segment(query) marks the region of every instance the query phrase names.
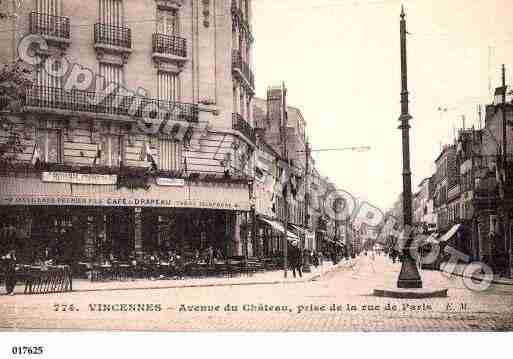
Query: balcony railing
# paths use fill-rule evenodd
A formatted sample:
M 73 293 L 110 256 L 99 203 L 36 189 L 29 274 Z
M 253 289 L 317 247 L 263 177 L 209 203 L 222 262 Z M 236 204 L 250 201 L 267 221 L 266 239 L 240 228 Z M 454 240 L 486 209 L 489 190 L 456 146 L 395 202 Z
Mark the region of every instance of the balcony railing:
M 101 23 L 96 23 L 94 27 L 94 38 L 95 44 L 107 45 L 120 47 L 124 48 L 131 49 L 132 46 L 131 29 L 123 27 L 119 27 L 105 24 Z
M 255 87 L 255 82 L 254 75 L 249 65 L 242 58 L 240 51 L 236 50 L 234 50 L 232 54 L 232 68 L 237 70 L 240 71 L 250 85 L 254 90 Z
M 123 96 L 115 94 L 110 95 L 101 101 L 94 101 L 100 99 L 99 95 L 93 92 L 88 91 L 74 90 L 69 91 L 59 88 L 39 86 L 33 86 L 22 99 L 22 106 L 27 107 L 45 108 L 77 112 L 88 112 L 97 114 L 116 115 L 121 115 L 139 118 L 148 118 L 166 120 L 170 119 L 173 120 L 191 122 L 198 122 L 198 106 L 194 104 L 174 102 L 147 98 L 137 98 L 140 103 L 135 112 L 131 112 L 132 103 L 136 98 L 132 96 Z M 152 111 L 147 112 L 142 109 L 150 109 L 151 107 Z
M 57 38 L 68 39 L 70 38 L 70 23 L 69 18 L 65 17 L 57 16 L 34 12 L 30 13 L 29 22 L 30 34 L 38 34 Z
M 241 115 L 237 113 L 233 113 L 232 116 L 232 127 L 233 129 L 238 131 L 251 141 L 254 143 L 256 142 L 256 137 L 254 129 L 251 126 L 248 122 L 243 119 Z
M 177 36 L 154 33 L 153 36 L 153 40 L 152 44 L 154 53 L 158 53 L 169 54 L 185 58 L 187 55 L 186 39 Z

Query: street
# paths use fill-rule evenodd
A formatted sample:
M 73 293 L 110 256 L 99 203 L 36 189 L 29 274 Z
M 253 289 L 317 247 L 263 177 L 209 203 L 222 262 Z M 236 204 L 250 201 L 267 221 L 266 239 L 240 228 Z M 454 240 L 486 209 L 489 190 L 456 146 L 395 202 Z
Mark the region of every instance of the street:
M 392 263 L 388 258 L 377 256 L 374 263 L 370 258 L 363 256 L 356 259 L 355 266 L 342 265 L 315 281 L 273 284 L 199 287 L 193 288 L 147 289 L 77 292 L 61 294 L 0 296 L 0 327 L 7 329 L 137 330 L 142 331 L 212 331 L 216 330 L 231 331 L 422 331 L 501 331 L 513 329 L 513 286 L 495 285 L 485 292 L 474 292 L 465 288 L 461 277 L 450 277 L 439 272 L 421 271 L 424 287 L 435 286 L 449 288 L 449 298 L 414 300 L 378 298 L 371 295 L 373 288 L 394 284 L 401 265 Z

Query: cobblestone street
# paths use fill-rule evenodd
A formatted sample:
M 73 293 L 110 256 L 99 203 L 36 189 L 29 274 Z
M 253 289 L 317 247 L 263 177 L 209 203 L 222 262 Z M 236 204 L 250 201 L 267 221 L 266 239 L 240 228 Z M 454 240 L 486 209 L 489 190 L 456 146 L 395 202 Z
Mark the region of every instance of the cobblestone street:
M 0 297 L 0 327 L 11 329 L 55 329 L 166 330 L 287 331 L 455 331 L 500 331 L 513 329 L 513 286 L 495 285 L 485 292 L 472 292 L 465 287 L 461 277 L 449 277 L 439 272 L 423 271 L 422 275 L 425 287 L 433 286 L 449 288 L 449 298 L 414 300 L 378 298 L 371 295 L 373 288 L 388 285 L 393 286 L 400 266 L 379 255 L 374 263 L 367 257 L 358 258 L 354 267 L 342 266 L 314 281 L 238 286 L 216 286 L 188 288 L 147 289 L 121 290 L 26 296 L 22 295 Z M 62 311 L 64 305 L 73 305 L 75 310 Z M 60 310 L 55 312 L 55 304 L 61 305 Z M 106 311 L 108 305 L 120 304 Z

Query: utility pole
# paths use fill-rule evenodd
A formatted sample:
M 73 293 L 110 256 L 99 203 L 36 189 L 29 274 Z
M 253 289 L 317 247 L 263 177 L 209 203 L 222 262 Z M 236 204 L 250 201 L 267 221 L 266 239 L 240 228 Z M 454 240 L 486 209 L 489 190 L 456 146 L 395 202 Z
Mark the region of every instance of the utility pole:
M 410 247 L 413 241 L 412 232 L 412 200 L 411 177 L 410 163 L 409 122 L 412 118 L 409 112 L 409 106 L 407 78 L 407 55 L 406 24 L 404 7 L 402 7 L 400 18 L 400 41 L 401 63 L 401 114 L 399 119 L 400 123 L 399 129 L 402 131 L 403 183 L 403 227 L 405 230 L 404 234 L 407 236 L 405 245 L 403 249 L 403 260 L 397 284 L 398 288 L 422 288 L 422 281 L 416 264 L 410 253 Z
M 503 63 L 502 68 L 502 87 L 503 91 L 502 96 L 502 145 L 503 152 L 502 165 L 504 171 L 503 186 L 503 197 L 502 201 L 503 205 L 504 235 L 506 256 L 508 256 L 507 264 L 508 266 L 507 270 L 508 276 L 511 276 L 512 253 L 511 252 L 511 239 L 509 213 L 509 206 L 508 202 L 509 198 L 508 173 L 507 148 L 507 116 L 506 112 L 507 108 L 506 101 L 506 73 L 505 66 Z
M 286 84 L 282 83 L 281 91 L 281 102 L 280 121 L 282 148 L 282 158 L 285 162 L 284 166 L 283 171 L 289 171 L 289 165 L 287 149 L 287 118 L 286 95 L 286 90 L 285 85 Z M 288 218 L 289 214 L 288 207 L 288 196 L 289 188 L 284 192 L 283 201 L 284 208 L 283 209 L 283 223 L 284 231 L 282 236 L 283 250 L 283 254 L 284 260 L 283 262 L 284 278 L 287 278 L 288 262 L 287 254 L 288 244 Z M 290 176 L 290 173 L 286 174 Z
M 308 185 L 309 173 L 310 148 L 308 141 L 306 141 L 305 156 L 306 156 L 305 161 L 305 169 L 304 192 L 304 230 L 305 228 L 304 235 L 304 243 L 306 246 L 306 231 L 308 228 L 308 221 L 309 195 L 308 191 L 309 187 Z

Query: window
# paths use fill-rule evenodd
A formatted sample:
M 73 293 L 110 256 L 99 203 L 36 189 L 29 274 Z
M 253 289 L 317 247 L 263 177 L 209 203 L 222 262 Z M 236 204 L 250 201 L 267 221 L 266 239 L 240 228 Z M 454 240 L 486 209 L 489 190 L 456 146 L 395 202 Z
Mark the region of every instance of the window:
M 241 118 L 245 118 L 245 99 L 244 101 L 245 96 L 245 92 L 243 88 L 241 86 L 240 91 L 240 103 L 239 101 L 240 107 L 240 115 L 243 117 Z
M 157 80 L 158 92 L 158 97 L 160 100 L 167 101 L 175 102 L 179 101 L 180 97 L 180 86 L 179 75 L 174 73 L 160 72 L 159 71 Z
M 61 78 L 52 76 L 43 68 L 45 67 L 38 67 L 36 73 L 36 81 L 35 81 L 37 86 L 56 88 L 60 88 L 62 87 L 62 83 Z M 60 62 L 57 61 L 53 62 L 54 67 L 55 66 L 59 66 L 59 63 Z M 56 67 L 54 70 L 58 70 Z
M 110 82 L 121 85 L 124 84 L 123 67 L 115 64 L 105 63 L 100 63 L 99 71 L 101 76 L 105 78 L 105 84 L 107 87 Z
M 38 146 L 41 152 L 41 161 L 49 163 L 63 163 L 63 141 L 62 130 L 58 129 L 39 129 L 37 134 L 37 138 Z
M 233 85 L 233 111 L 237 113 L 238 105 L 237 86 L 235 82 Z
M 101 162 L 104 166 L 115 167 L 120 167 L 124 160 L 125 149 L 124 136 L 120 135 L 102 135 L 101 142 L 102 149 L 101 154 Z
M 157 29 L 157 33 L 168 35 L 179 35 L 178 21 L 177 10 L 167 10 L 157 9 L 157 23 L 156 21 Z
M 43 14 L 55 16 L 60 16 L 61 14 L 61 0 L 37 0 L 36 3 L 36 12 Z
M 99 8 L 98 15 L 99 17 L 98 22 L 100 23 L 118 27 L 123 27 L 123 15 L 122 0 L 99 0 Z
M 165 171 L 178 170 L 182 168 L 182 147 L 181 143 L 168 139 L 158 139 L 158 153 L 159 153 L 157 165 L 158 169 Z

